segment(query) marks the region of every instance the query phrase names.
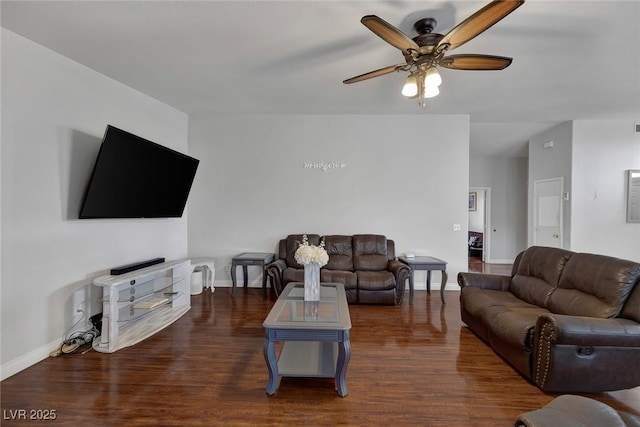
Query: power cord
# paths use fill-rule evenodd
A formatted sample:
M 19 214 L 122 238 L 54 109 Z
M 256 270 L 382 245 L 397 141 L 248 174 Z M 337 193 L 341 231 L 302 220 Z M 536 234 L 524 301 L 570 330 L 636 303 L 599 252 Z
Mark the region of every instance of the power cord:
M 63 338 L 63 341 L 59 349 L 50 353 L 50 356 L 55 357 L 65 354 L 75 353 L 82 346 L 93 341 L 93 339 L 100 335 L 99 331 L 93 326 L 89 330 L 83 331 L 77 331 L 69 335 L 70 331 L 74 329 L 85 317 L 85 313 L 83 309 L 78 309 L 77 312 L 83 313 L 79 320 L 74 323 L 65 334 Z

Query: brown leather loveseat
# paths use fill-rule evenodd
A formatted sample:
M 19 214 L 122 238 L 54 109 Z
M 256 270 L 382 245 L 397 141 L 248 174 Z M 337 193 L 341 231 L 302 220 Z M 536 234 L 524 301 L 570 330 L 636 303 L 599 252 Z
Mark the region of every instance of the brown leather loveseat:
M 322 237 L 330 260 L 320 271 L 320 282 L 344 283 L 348 304 L 384 304 L 397 305 L 401 304 L 406 280 L 410 273 L 409 267 L 395 259 L 395 242 L 381 235 L 362 234 L 353 236 L 343 235 L 328 235 Z M 265 267 L 266 272 L 271 279 L 272 286 L 278 296 L 289 282 L 304 282 L 304 267 L 295 261 L 294 254 L 303 238 L 303 234 L 296 234 L 280 240 L 276 260 Z M 306 234 L 310 245 L 320 245 L 321 236 L 314 234 Z
M 552 392 L 599 392 L 631 388 L 640 385 L 640 263 L 611 257 L 544 247 L 530 247 L 517 256 L 510 276 L 467 273 L 459 273 L 458 282 L 461 287 L 460 306 L 462 319 L 472 331 L 491 346 L 493 350 L 543 391 Z

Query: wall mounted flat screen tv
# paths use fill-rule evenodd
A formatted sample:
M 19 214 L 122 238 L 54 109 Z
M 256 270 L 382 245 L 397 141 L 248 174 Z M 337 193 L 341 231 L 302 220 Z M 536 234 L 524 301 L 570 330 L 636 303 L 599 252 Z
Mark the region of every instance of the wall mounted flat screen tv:
M 79 215 L 79 219 L 104 218 L 160 218 L 181 217 L 183 213 L 199 162 L 198 160 L 115 127 L 108 124 L 84 198 Z

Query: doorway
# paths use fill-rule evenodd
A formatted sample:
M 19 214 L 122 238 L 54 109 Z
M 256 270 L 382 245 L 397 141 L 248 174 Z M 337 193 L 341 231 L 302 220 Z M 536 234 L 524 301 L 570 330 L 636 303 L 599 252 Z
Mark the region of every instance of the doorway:
M 469 192 L 468 233 L 469 256 L 475 262 L 487 262 L 491 259 L 490 254 L 490 209 L 491 189 L 488 187 L 470 187 Z

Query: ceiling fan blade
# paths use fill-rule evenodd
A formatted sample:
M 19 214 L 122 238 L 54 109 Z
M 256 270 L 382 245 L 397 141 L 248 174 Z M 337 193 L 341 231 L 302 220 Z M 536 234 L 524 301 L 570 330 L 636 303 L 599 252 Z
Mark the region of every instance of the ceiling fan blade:
M 416 42 L 399 30 L 387 22 L 375 15 L 368 15 L 361 18 L 361 23 L 388 43 L 397 48 L 403 51 L 403 53 L 408 53 L 410 50 L 419 51 L 419 47 Z
M 439 62 L 439 65 L 446 68 L 462 70 L 501 70 L 509 66 L 512 62 L 512 58 L 499 56 L 476 54 L 461 54 L 459 55 L 451 55 L 444 58 Z
M 344 84 L 349 84 L 376 77 L 384 75 L 392 72 L 401 70 L 405 68 L 407 64 L 397 64 L 366 73 L 361 75 L 350 78 L 343 81 Z
M 525 0 L 495 0 L 484 7 L 459 24 L 445 35 L 439 42 L 435 50 L 438 51 L 445 49 L 450 51 L 469 41 L 489 28 L 523 4 Z

